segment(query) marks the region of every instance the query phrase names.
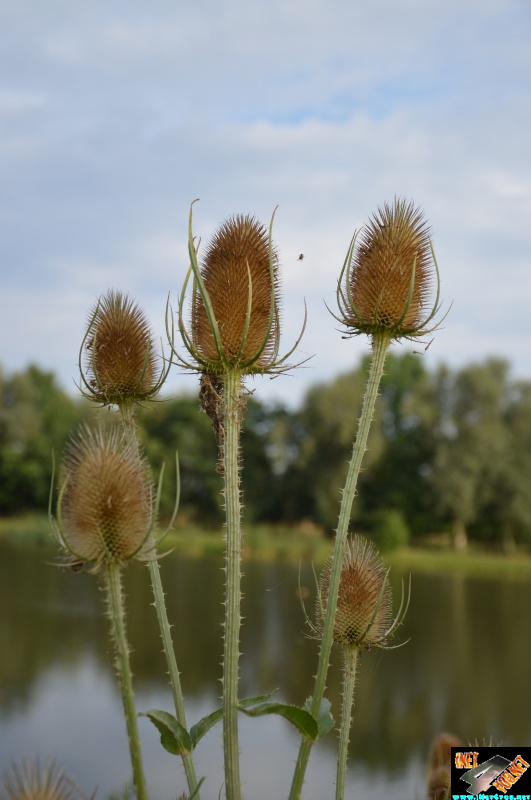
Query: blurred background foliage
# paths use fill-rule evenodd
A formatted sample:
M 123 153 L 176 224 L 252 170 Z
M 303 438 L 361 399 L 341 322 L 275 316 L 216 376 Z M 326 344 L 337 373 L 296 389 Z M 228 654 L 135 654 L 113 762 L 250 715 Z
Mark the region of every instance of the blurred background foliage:
M 531 382 L 512 379 L 507 362 L 493 358 L 455 371 L 442 364 L 435 371 L 427 371 L 418 355 L 389 355 L 353 512 L 353 529 L 373 535 L 382 549 L 437 533 L 445 533 L 459 547 L 471 539 L 509 551 L 531 542 Z M 249 398 L 242 443 L 246 523 L 286 524 L 306 528 L 319 527 L 329 534 L 337 522 L 339 487 L 343 485 L 364 390 L 367 362 L 365 358 L 356 368 L 327 384 L 313 386 L 297 410 L 262 404 L 254 395 Z M 86 419 L 110 425 L 116 420 L 113 412 L 72 397 L 60 388 L 54 376 L 32 364 L 23 372 L 0 375 L 0 515 L 7 516 L 46 509 L 51 479 L 52 449 L 58 458 L 70 433 Z M 139 412 L 138 422 L 146 453 L 157 477 L 163 461 L 166 467 L 161 509 L 164 516 L 171 513 L 175 483 L 175 450 L 179 453 L 181 481 L 180 522 L 208 527 L 221 524 L 221 479 L 216 471 L 217 449 L 209 418 L 200 412 L 197 396 L 180 395 L 150 405 Z

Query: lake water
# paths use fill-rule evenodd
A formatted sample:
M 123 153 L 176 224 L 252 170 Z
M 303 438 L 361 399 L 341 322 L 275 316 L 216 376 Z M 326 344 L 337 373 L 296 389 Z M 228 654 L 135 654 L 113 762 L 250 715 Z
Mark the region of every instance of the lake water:
M 528 582 L 413 574 L 412 601 L 401 637 L 411 641 L 396 651 L 371 651 L 362 657 L 356 693 L 355 718 L 347 783 L 347 797 L 369 800 L 422 800 L 425 796 L 425 762 L 431 739 L 445 729 L 469 742 L 492 740 L 515 746 L 531 743 L 531 586 Z M 110 644 L 97 579 L 46 565 L 52 554 L 0 544 L 0 776 L 14 759 L 53 756 L 87 794 L 98 786 L 98 799 L 120 790 L 131 775 L 121 704 L 110 662 Z M 258 695 L 278 687 L 281 701 L 302 704 L 311 692 L 316 665 L 316 643 L 306 636 L 304 618 L 297 595 L 298 567 L 287 563 L 246 563 L 245 568 L 245 623 L 242 633 L 241 696 Z M 219 706 L 220 691 L 222 563 L 218 558 L 196 559 L 173 555 L 162 560 L 163 577 L 186 700 L 188 726 Z M 281 718 L 250 719 L 239 719 L 245 800 L 281 800 L 288 795 L 300 738 L 294 729 Z M 138 712 L 156 708 L 172 711 L 146 568 L 136 565 L 127 571 L 128 619 Z M 163 750 L 156 730 L 146 718 L 139 719 L 147 784 L 152 800 L 171 800 L 186 788 L 181 761 Z M 333 799 L 338 738 L 332 733 L 314 747 L 307 775 L 305 800 Z M 217 800 L 223 779 L 220 725 L 214 727 L 196 749 L 197 773 L 208 777 L 202 791 L 202 800 Z M 340 700 L 339 657 L 336 653 L 327 691 L 337 713 Z M 303 565 L 300 584 L 308 589 L 307 610 L 313 609 L 312 569 Z M 398 595 L 401 575 L 392 577 Z

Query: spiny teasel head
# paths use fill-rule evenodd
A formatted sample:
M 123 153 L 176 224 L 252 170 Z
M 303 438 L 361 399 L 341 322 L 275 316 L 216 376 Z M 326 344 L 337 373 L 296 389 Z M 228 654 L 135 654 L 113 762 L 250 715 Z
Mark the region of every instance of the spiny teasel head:
M 191 264 L 180 296 L 178 317 L 180 333 L 186 348 L 192 357 L 192 363 L 187 362 L 173 347 L 173 329 L 168 331 L 171 346 L 178 363 L 188 368 L 213 375 L 223 375 L 235 370 L 244 375 L 259 373 L 281 373 L 291 368 L 285 362 L 298 345 L 306 323 L 294 347 L 284 356 L 279 358 L 280 328 L 279 294 L 280 286 L 278 253 L 272 242 L 272 229 L 274 213 L 268 228 L 251 215 L 238 214 L 225 220 L 212 237 L 200 262 L 192 231 L 192 208 L 189 223 L 189 252 Z M 193 281 L 190 330 L 185 326 L 183 309 L 186 292 L 190 277 Z
M 420 209 L 403 199 L 395 199 L 392 205 L 385 203 L 353 237 L 338 284 L 339 321 L 346 327 L 350 335 L 365 333 L 371 335 L 382 333 L 388 335 L 390 339 L 417 338 L 435 330 L 439 323 L 429 326 L 439 309 L 439 280 L 438 269 L 431 242 L 430 230 Z M 434 302 L 431 295 L 435 287 L 436 294 Z
M 448 800 L 451 796 L 451 776 L 450 767 L 439 767 L 429 771 L 427 782 L 427 800 Z
M 153 348 L 153 335 L 146 316 L 139 306 L 127 296 L 118 291 L 111 290 L 105 295 L 100 297 L 90 314 L 86 332 L 81 349 L 85 349 L 83 370 L 80 352 L 80 372 L 85 389 L 84 396 L 103 404 L 116 404 L 120 406 L 150 399 L 159 391 L 167 373 L 159 368 L 158 356 Z
M 461 747 L 463 743 L 456 735 L 444 732 L 437 735 L 432 743 L 430 750 L 428 763 L 430 769 L 434 770 L 440 767 L 447 767 L 449 770 L 452 760 L 451 747 Z
M 1 800 L 87 800 L 71 780 L 65 775 L 64 771 L 57 768 L 54 760 L 48 760 L 42 769 L 37 758 L 34 762 L 25 761 L 20 765 L 13 761 L 10 770 L 4 772 L 2 790 L 0 796 Z M 92 800 L 96 793 L 91 796 Z
M 114 427 L 109 430 L 92 430 L 86 425 L 70 441 L 66 449 L 61 470 L 59 499 L 57 506 L 57 519 L 54 523 L 54 530 L 60 543 L 69 554 L 70 560 L 87 567 L 89 571 L 97 572 L 106 564 L 120 564 L 130 559 L 144 560 L 149 557 L 145 544 L 153 525 L 153 491 L 148 467 L 136 444 L 121 427 Z
M 388 579 L 388 573 L 373 544 L 362 537 L 355 536 L 345 550 L 345 556 L 341 572 L 333 635 L 334 641 L 342 646 L 363 648 L 378 647 L 386 647 L 389 634 L 395 626 L 392 619 L 392 594 Z M 331 560 L 324 565 L 320 576 L 316 612 L 316 627 L 318 632 L 322 631 L 330 584 Z
M 279 323 L 278 313 L 274 309 L 278 309 L 278 259 L 275 249 L 270 255 L 268 229 L 252 216 L 236 215 L 223 222 L 212 238 L 202 259 L 200 267 L 205 288 L 209 295 L 224 354 L 229 364 L 248 363 L 258 369 L 266 367 L 272 360 Z M 202 296 L 195 291 L 192 308 L 191 333 L 193 342 L 204 358 L 213 363 L 221 360 Z M 249 319 L 247 324 L 250 285 L 252 294 Z

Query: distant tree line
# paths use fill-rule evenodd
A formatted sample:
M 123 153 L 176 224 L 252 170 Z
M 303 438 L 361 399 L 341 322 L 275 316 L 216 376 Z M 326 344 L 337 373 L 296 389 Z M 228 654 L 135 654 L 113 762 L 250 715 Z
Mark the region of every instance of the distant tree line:
M 512 550 L 516 544 L 531 544 L 531 382 L 511 379 L 507 362 L 495 358 L 454 371 L 443 365 L 429 372 L 418 355 L 389 355 L 353 514 L 352 529 L 370 533 L 384 545 L 435 532 L 450 532 L 457 546 L 471 539 Z M 253 397 L 249 398 L 243 437 L 245 512 L 248 523 L 316 524 L 331 533 L 337 521 L 339 488 L 343 484 L 364 389 L 367 362 L 363 360 L 355 370 L 309 390 L 298 410 L 292 411 L 281 405 L 265 405 Z M 112 411 L 96 410 L 85 401 L 72 398 L 59 387 L 54 376 L 34 366 L 9 376 L 0 372 L 0 515 L 47 508 L 51 476 L 51 450 L 59 455 L 70 433 L 83 421 L 95 417 L 104 425 L 112 421 Z M 138 417 L 147 456 L 157 473 L 164 461 L 166 470 L 161 509 L 166 515 L 171 507 L 175 476 L 175 450 L 179 452 L 181 483 L 181 519 L 206 526 L 220 523 L 220 479 L 216 471 L 217 451 L 209 417 L 199 412 L 198 398 L 186 395 L 149 405 Z

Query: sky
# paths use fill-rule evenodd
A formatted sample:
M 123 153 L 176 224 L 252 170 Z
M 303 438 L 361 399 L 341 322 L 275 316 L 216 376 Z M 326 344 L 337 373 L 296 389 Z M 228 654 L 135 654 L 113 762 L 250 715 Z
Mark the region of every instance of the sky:
M 194 198 L 194 233 L 206 243 L 223 220 L 237 213 L 252 214 L 267 224 L 277 205 L 273 237 L 281 259 L 283 342 L 288 351 L 298 336 L 307 302 L 308 326 L 294 360 L 312 359 L 288 376 L 258 379 L 251 384 L 259 400 L 298 405 L 309 387 L 355 367 L 371 345 L 365 337 L 345 340 L 325 304 L 335 311 L 335 286 L 352 235 L 380 205 L 399 197 L 415 201 L 429 221 L 441 275 L 443 306 L 451 311 L 422 359 L 429 370 L 442 361 L 455 368 L 496 355 L 510 361 L 514 377 L 531 380 L 531 5 L 529 0 L 267 0 L 90 0 L 0 0 L 0 363 L 6 373 L 23 369 L 31 362 L 56 373 L 61 386 L 76 394 L 78 352 L 89 313 L 98 297 L 112 288 L 127 293 L 144 309 L 157 335 L 165 338 L 165 302 L 176 304 L 188 264 L 187 225 L 190 205 Z M 171 394 L 196 390 L 197 378 L 172 368 L 166 387 Z

